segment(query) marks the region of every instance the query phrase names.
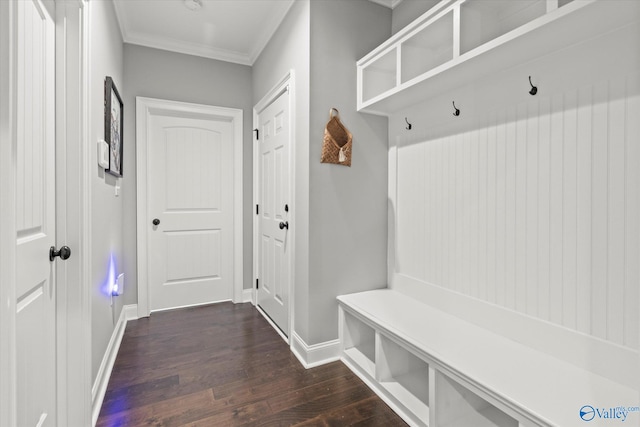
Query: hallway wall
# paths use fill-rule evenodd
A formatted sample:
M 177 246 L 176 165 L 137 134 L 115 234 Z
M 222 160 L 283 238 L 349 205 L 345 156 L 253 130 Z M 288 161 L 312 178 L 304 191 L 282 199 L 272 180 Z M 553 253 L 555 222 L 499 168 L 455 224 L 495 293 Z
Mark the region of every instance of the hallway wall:
M 232 63 L 129 44 L 124 44 L 124 77 L 127 84 L 127 90 L 122 97 L 125 104 L 125 138 L 124 157 L 127 162 L 126 176 L 127 188 L 123 193 L 124 207 L 124 251 L 127 262 L 124 269 L 127 280 L 124 299 L 125 304 L 137 304 L 137 278 L 136 225 L 137 203 L 136 180 L 136 119 L 135 114 L 136 96 L 155 98 L 217 106 L 242 109 L 244 118 L 243 137 L 243 205 L 248 208 L 252 203 L 252 138 L 251 67 Z M 245 208 L 243 212 L 244 289 L 252 288 L 252 209 Z
M 291 68 L 295 73 L 296 112 L 295 143 L 295 221 L 294 321 L 293 330 L 308 346 L 338 339 L 336 295 L 386 286 L 386 239 L 387 119 L 362 115 L 356 112 L 356 73 L 355 62 L 388 37 L 391 30 L 391 10 L 366 0 L 319 2 L 308 1 L 295 1 L 285 20 L 254 65 L 253 78 L 253 101 L 255 105 Z M 330 107 L 338 108 L 345 123 L 354 136 L 354 146 L 352 168 L 319 163 L 323 131 Z
M 123 252 L 123 198 L 115 196 L 115 185 L 122 185 L 125 191 L 127 182 L 104 172 L 94 160 L 91 166 L 92 170 L 91 195 L 91 294 L 92 384 L 95 379 L 100 365 L 122 307 L 122 302 L 116 298 L 112 307 L 107 283 L 109 274 L 110 261 L 112 256 L 115 263 L 116 274 L 122 271 L 126 259 Z M 126 91 L 123 75 L 123 43 L 112 2 L 87 2 L 89 9 L 89 91 L 89 133 L 91 140 L 87 142 L 95 154 L 90 158 L 97 159 L 97 141 L 104 138 L 104 82 L 106 76 L 111 76 L 120 94 Z M 123 165 L 125 177 L 129 173 L 128 160 L 125 154 Z M 128 142 L 125 136 L 124 143 Z

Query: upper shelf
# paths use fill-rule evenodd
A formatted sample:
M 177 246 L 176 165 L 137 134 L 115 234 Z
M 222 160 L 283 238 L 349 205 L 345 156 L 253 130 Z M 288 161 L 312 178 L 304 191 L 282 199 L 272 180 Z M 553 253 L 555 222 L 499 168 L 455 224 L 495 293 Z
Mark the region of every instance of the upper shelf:
M 640 1 L 632 0 L 614 1 L 608 0 L 441 0 L 437 5 L 357 62 L 358 84 L 358 111 L 382 115 L 388 115 L 484 76 L 545 55 L 636 21 L 640 20 Z

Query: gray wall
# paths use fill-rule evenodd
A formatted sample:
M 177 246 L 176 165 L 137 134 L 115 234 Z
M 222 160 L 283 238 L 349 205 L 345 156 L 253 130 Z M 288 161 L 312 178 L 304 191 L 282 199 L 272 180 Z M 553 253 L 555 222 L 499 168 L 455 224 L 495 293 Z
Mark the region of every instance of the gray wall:
M 428 10 L 440 1 L 438 0 L 403 0 L 393 9 L 392 18 L 392 34 L 396 33 Z
M 115 177 L 104 172 L 94 161 L 92 165 L 91 200 L 91 297 L 92 381 L 94 381 L 123 304 L 116 298 L 112 306 L 107 287 L 107 281 L 111 255 L 116 263 L 116 274 L 122 272 L 127 259 L 123 250 L 123 198 L 115 196 L 114 188 L 117 181 Z M 87 142 L 94 151 L 93 159 L 97 159 L 97 141 L 104 138 L 104 84 L 105 76 L 112 76 L 120 94 L 126 91 L 123 76 L 123 44 L 112 3 L 99 1 L 86 3 L 89 8 L 90 55 L 89 86 L 89 129 L 91 140 Z M 122 186 L 123 193 L 129 184 L 122 179 Z M 123 167 L 127 168 L 127 156 Z M 125 136 L 124 143 L 128 142 Z
M 129 44 L 124 44 L 124 75 L 127 90 L 123 94 L 123 100 L 126 106 L 125 123 L 125 149 L 124 158 L 126 162 L 125 178 L 126 188 L 123 188 L 124 212 L 124 251 L 127 262 L 124 268 L 127 284 L 125 288 L 125 304 L 137 304 L 137 281 L 136 222 L 137 197 L 136 192 L 136 162 L 135 101 L 138 96 L 242 109 L 244 118 L 243 137 L 243 167 L 244 175 L 243 188 L 244 270 L 244 288 L 250 288 L 252 283 L 252 215 L 252 132 L 251 67 L 206 58 L 187 55 Z
M 254 105 L 264 97 L 289 71 L 293 70 L 295 77 L 295 107 L 295 130 L 293 142 L 295 146 L 294 179 L 295 190 L 294 201 L 291 205 L 291 213 L 296 222 L 291 224 L 295 229 L 295 259 L 293 287 L 294 291 L 294 323 L 293 328 L 302 338 L 307 336 L 309 327 L 308 323 L 307 308 L 309 304 L 308 290 L 309 276 L 308 264 L 309 242 L 309 72 L 310 23 L 309 18 L 310 5 L 308 0 L 296 0 L 279 28 L 254 64 L 253 69 L 253 101 Z
M 309 345 L 337 339 L 337 295 L 386 286 L 387 119 L 356 113 L 356 61 L 388 37 L 391 32 L 391 10 L 365 0 L 315 1 L 304 0 L 295 2 L 285 20 L 254 65 L 253 73 L 254 103 L 258 101 L 292 68 L 295 73 L 296 112 L 295 133 L 295 215 L 294 318 L 293 331 Z M 319 163 L 322 137 L 330 106 L 338 108 L 346 125 L 355 136 L 352 168 Z
M 366 0 L 345 0 L 331 2 L 311 1 L 311 47 L 310 154 L 310 193 L 309 313 L 309 325 L 314 325 L 305 341 L 311 345 L 338 338 L 338 313 L 336 299 L 338 295 L 385 287 L 387 283 L 387 118 L 356 112 L 356 62 L 389 37 L 391 30 L 391 10 Z M 324 129 L 331 107 L 337 108 L 345 125 L 353 135 L 352 167 L 319 163 Z

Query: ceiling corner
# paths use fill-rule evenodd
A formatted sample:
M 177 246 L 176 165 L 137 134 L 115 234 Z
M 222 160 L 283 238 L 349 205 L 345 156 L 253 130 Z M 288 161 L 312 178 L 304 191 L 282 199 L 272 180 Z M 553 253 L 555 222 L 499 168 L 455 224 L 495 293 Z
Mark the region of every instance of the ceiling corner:
M 125 20 L 126 19 L 119 1 L 111 0 L 114 7 L 116 17 L 119 27 L 122 38 L 124 42 L 128 42 L 128 37 L 126 25 Z
M 404 0 L 368 0 L 370 1 L 386 7 L 390 9 L 394 9 L 397 5 L 401 3 Z

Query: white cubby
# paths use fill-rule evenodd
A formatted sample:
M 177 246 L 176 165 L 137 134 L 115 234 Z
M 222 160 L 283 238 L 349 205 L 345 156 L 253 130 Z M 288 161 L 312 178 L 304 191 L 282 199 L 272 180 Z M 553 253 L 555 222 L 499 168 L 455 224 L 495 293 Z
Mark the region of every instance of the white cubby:
M 421 16 L 357 62 L 358 88 L 357 111 L 383 115 L 389 115 L 438 95 L 499 71 L 550 54 L 631 23 L 637 19 L 637 1 L 619 2 L 613 6 L 609 0 L 442 0 Z
M 453 10 L 449 12 L 420 28 L 416 32 L 401 43 L 401 82 L 405 83 L 453 59 Z
M 376 364 L 377 373 L 376 378 L 379 383 L 389 394 L 395 398 L 415 417 L 418 424 L 428 425 L 429 415 L 429 367 L 427 363 L 393 341 L 381 335 L 378 344 L 378 350 Z
M 364 99 L 368 100 L 380 95 L 395 87 L 397 82 L 397 47 L 378 57 L 368 66 L 362 70 L 363 91 L 362 95 Z
M 463 386 L 439 372 L 436 375 L 436 387 L 438 391 L 435 400 L 435 425 L 441 427 L 460 427 L 464 426 L 485 427 L 519 427 L 518 421 Z
M 343 340 L 343 346 L 344 352 L 351 360 L 355 364 L 371 377 L 375 377 L 375 330 L 350 314 L 344 313 Z
M 460 5 L 460 55 L 468 52 L 521 26 L 546 14 L 547 0 L 468 0 Z

